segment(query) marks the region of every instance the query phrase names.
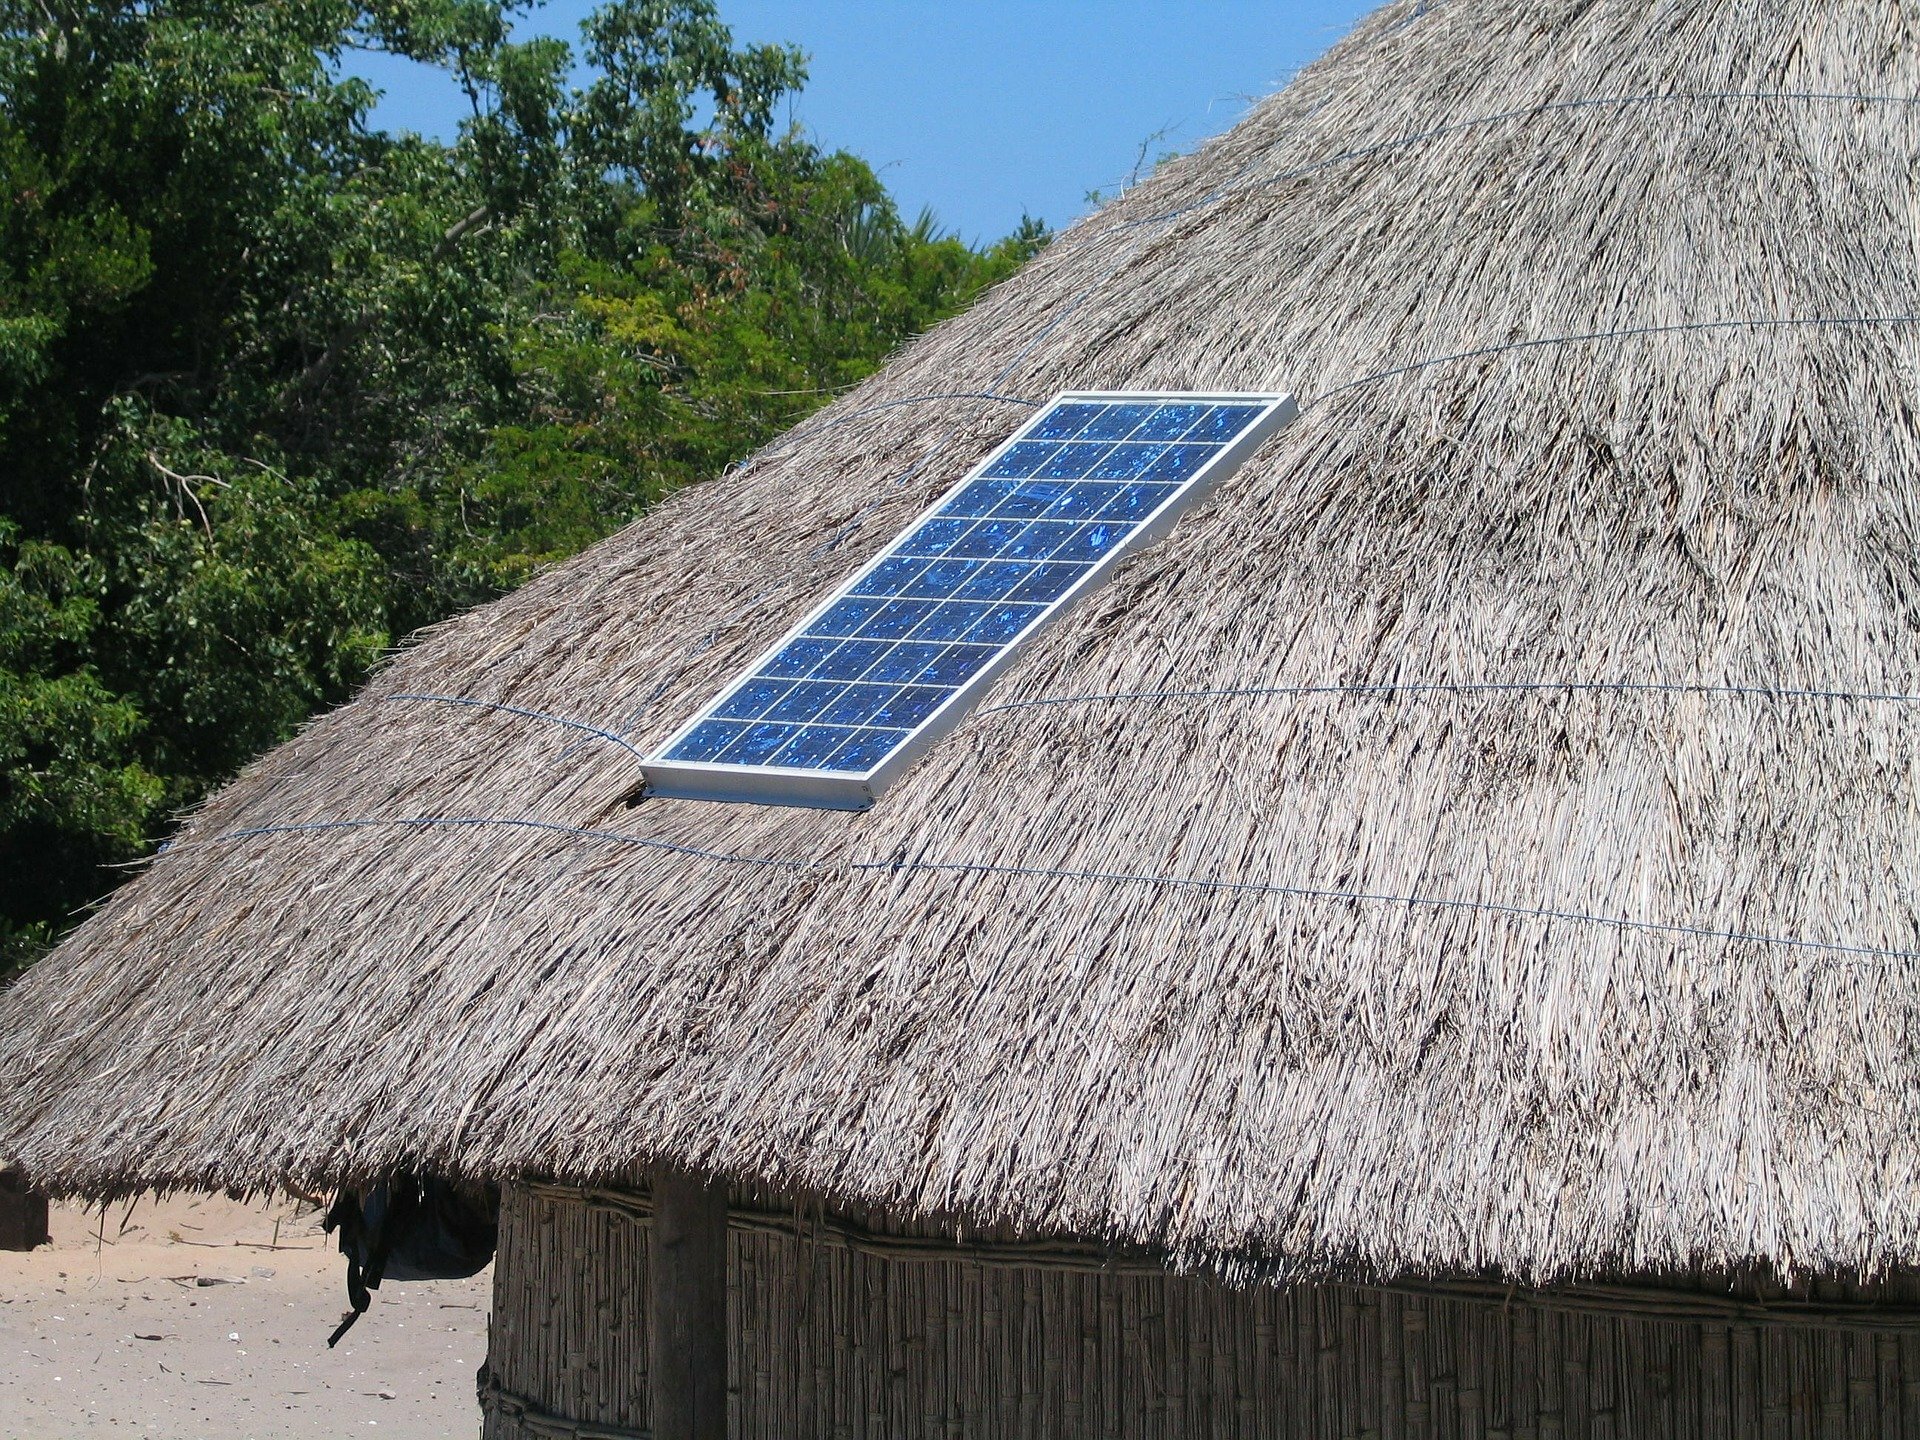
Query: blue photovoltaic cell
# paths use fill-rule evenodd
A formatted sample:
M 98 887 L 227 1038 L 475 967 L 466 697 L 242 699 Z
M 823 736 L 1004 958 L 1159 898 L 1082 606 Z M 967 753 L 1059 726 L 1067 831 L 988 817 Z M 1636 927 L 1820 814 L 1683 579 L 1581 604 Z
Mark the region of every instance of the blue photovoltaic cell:
M 875 769 L 1000 654 L 1034 628 L 1054 604 L 1164 509 L 1214 457 L 1270 412 L 1271 403 L 1076 399 L 1054 402 L 972 478 L 908 528 L 895 545 L 731 688 L 665 751 L 664 761 L 865 775 Z

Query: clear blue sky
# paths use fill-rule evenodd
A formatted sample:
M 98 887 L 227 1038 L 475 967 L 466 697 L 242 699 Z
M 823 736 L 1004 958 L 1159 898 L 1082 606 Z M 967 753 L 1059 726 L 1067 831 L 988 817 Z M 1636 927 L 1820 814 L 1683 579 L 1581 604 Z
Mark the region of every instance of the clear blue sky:
M 1086 191 L 1115 189 L 1126 177 L 1144 139 L 1166 127 L 1148 155 L 1188 148 L 1240 119 L 1251 100 L 1270 93 L 1352 27 L 1373 4 L 1364 0 L 945 0 L 719 0 L 720 13 L 739 41 L 795 43 L 810 55 L 810 78 L 793 115 L 821 145 L 853 151 L 874 165 L 910 220 L 924 205 L 969 239 L 992 239 L 1014 228 L 1024 210 L 1060 227 L 1084 212 Z M 450 136 L 462 110 L 458 98 L 441 76 L 377 58 L 351 67 L 387 91 L 376 116 L 386 126 Z M 554 0 L 523 21 L 519 33 L 555 33 L 578 45 L 578 24 L 593 0 Z

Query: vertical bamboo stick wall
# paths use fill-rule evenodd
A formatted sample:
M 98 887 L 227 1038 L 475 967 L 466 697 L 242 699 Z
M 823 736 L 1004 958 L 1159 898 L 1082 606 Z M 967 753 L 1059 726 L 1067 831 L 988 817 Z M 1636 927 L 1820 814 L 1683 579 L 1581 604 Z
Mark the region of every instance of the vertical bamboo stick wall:
M 729 1236 L 731 1432 L 740 1440 L 876 1440 L 886 1437 L 1285 1437 L 1289 1440 L 1754 1440 L 1920 1440 L 1920 1331 L 1661 1319 L 1335 1286 L 1233 1290 L 1169 1275 L 1079 1273 L 1058 1268 L 889 1256 L 748 1227 Z M 492 1326 L 485 1440 L 618 1440 L 646 1434 L 646 1202 L 512 1188 L 504 1198 Z

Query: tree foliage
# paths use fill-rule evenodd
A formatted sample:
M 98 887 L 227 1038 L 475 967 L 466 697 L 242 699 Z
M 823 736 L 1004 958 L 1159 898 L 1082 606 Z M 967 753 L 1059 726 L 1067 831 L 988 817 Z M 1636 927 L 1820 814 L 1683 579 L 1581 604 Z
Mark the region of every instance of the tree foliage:
M 805 79 L 803 56 L 787 46 L 738 46 L 708 0 L 613 0 L 585 21 L 580 49 L 546 36 L 520 41 L 500 0 L 0 0 L 0 967 L 50 940 L 111 878 L 100 867 L 139 856 L 175 813 L 314 711 L 345 698 L 398 635 L 504 590 L 610 531 L 674 488 L 717 471 L 877 365 L 895 346 L 1019 265 L 1046 237 L 1036 223 L 983 252 L 900 215 L 869 167 L 776 122 Z M 375 127 L 372 90 L 345 63 L 366 49 L 442 68 L 467 99 L 468 116 L 448 143 Z

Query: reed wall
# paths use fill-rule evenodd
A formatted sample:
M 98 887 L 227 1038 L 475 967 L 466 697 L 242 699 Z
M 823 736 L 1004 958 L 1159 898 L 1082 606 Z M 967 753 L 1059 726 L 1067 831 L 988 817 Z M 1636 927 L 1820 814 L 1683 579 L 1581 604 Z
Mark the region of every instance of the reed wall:
M 824 1230 L 803 1239 L 745 1215 L 729 1236 L 731 1432 L 742 1440 L 878 1440 L 882 1437 L 1286 1437 L 1290 1440 L 1492 1440 L 1732 1440 L 1855 1437 L 1920 1440 L 1920 1329 L 1892 1304 L 1846 1325 L 1791 1306 L 1769 1321 L 1681 1318 L 1626 1312 L 1632 1301 L 1582 1310 L 1541 1298 L 1472 1298 L 1334 1286 L 1235 1289 L 1144 1270 L 1106 1274 L 1073 1268 L 1071 1257 L 1035 1264 L 927 1259 L 907 1242 L 876 1252 Z M 504 1199 L 486 1403 L 485 1440 L 623 1439 L 646 1434 L 647 1219 L 644 1198 L 514 1188 Z

